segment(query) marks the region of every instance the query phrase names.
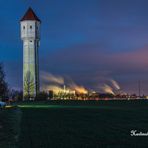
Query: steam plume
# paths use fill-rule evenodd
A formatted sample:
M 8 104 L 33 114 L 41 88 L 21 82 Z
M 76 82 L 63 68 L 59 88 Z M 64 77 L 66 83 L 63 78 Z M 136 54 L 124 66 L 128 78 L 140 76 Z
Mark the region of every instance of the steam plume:
M 46 82 L 52 82 L 58 84 L 64 84 L 64 78 L 63 77 L 54 75 L 50 73 L 44 72 L 42 72 L 41 75 L 42 80 Z
M 111 82 L 115 89 L 120 90 L 120 86 L 119 85 L 115 80 L 111 79 Z
M 106 93 L 112 94 L 115 95 L 115 92 L 114 94 L 113 90 L 109 85 L 105 84 L 104 85 L 103 87 L 102 85 L 102 90 Z

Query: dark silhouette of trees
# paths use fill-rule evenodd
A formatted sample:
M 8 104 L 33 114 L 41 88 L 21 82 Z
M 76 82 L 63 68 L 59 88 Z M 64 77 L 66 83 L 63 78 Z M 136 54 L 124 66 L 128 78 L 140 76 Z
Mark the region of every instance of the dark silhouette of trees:
M 3 64 L 1 62 L 0 64 L 0 99 L 5 99 L 6 96 L 7 98 L 8 90 L 8 86 L 5 80 L 5 73 L 3 68 Z
M 10 89 L 9 92 L 9 98 L 13 100 L 14 101 L 22 101 L 23 99 L 23 92 L 18 90 Z
M 48 94 L 47 93 L 43 91 L 44 92 L 39 92 L 36 97 L 35 100 L 42 101 L 43 100 L 47 100 L 48 98 Z

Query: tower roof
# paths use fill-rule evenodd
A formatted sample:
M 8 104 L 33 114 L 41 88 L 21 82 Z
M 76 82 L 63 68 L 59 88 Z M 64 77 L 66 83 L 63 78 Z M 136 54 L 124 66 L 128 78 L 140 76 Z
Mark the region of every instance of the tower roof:
M 39 18 L 37 17 L 35 13 L 32 9 L 32 8 L 29 7 L 29 8 L 23 17 L 20 21 L 29 20 L 35 20 L 41 22 Z

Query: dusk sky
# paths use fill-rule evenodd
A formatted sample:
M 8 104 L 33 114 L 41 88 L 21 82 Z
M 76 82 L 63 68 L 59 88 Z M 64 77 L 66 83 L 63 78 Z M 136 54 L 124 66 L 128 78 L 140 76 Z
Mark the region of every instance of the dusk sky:
M 79 84 L 91 89 L 99 90 L 99 87 L 104 83 L 108 83 L 110 79 L 116 80 L 120 85 L 122 90 L 129 93 L 137 93 L 138 87 L 138 80 L 141 81 L 142 94 L 148 94 L 148 0 L 73 0 L 75 1 L 67 0 L 8 0 L 10 1 L 2 0 L 0 2 L 0 62 L 3 62 L 6 74 L 7 81 L 11 87 L 17 89 L 22 88 L 23 45 L 20 36 L 20 20 L 29 7 L 33 9 L 42 22 L 41 27 L 41 39 L 39 51 L 40 73 L 45 72 L 65 77 L 69 77 Z

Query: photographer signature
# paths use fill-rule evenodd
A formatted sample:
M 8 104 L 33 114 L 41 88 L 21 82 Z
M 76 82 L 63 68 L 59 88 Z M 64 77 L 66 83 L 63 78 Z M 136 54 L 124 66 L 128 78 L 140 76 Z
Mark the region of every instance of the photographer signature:
M 148 136 L 148 130 L 147 132 L 143 132 L 135 130 L 131 130 L 130 132 L 131 136 Z

